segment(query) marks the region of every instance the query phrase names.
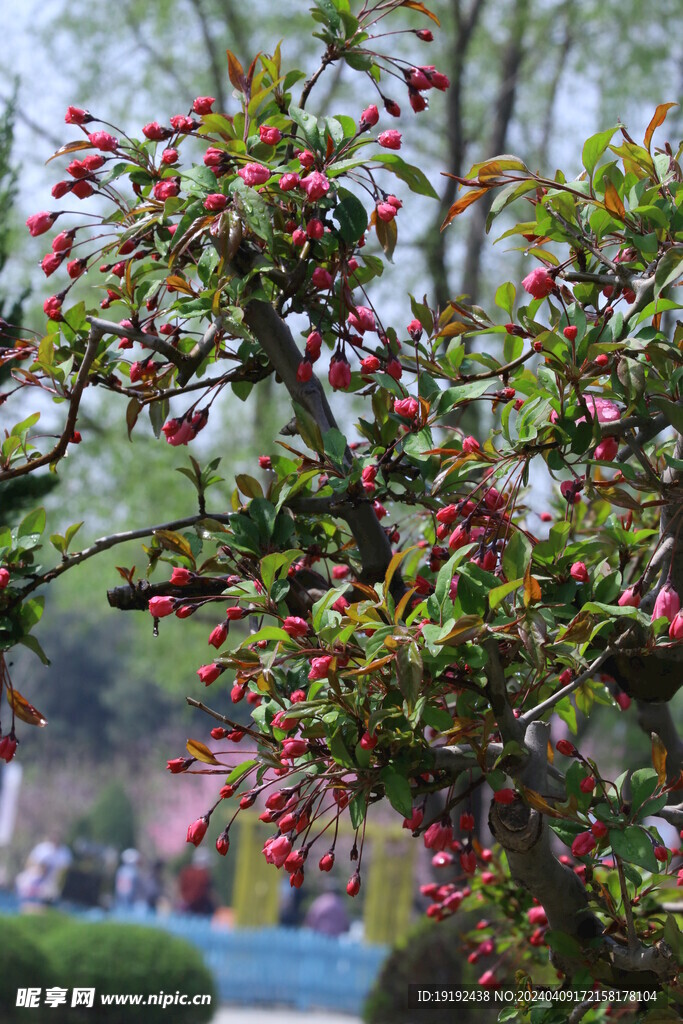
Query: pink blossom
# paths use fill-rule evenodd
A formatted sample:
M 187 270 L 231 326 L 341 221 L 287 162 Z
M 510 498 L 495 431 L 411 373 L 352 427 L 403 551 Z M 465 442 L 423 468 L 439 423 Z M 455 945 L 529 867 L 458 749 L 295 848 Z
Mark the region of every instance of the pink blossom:
M 159 141 L 169 137 L 171 133 L 157 122 L 153 121 L 143 126 L 142 131 L 146 138 L 153 141 Z
M 195 847 L 199 846 L 205 835 L 208 828 L 209 820 L 207 816 L 202 816 L 189 826 L 187 832 L 187 842 L 192 843 Z
M 81 125 L 94 119 L 87 110 L 73 106 L 68 106 L 64 119 L 65 123 L 72 124 Z
M 119 146 L 119 140 L 110 134 L 104 131 L 98 131 L 89 134 L 88 138 L 95 148 L 99 149 L 106 152 L 114 152 Z
M 376 331 L 377 327 L 374 313 L 370 308 L 363 306 L 357 306 L 354 312 L 350 313 L 347 319 L 348 326 L 363 334 L 367 331 Z
M 169 178 L 156 183 L 153 188 L 153 193 L 155 198 L 160 201 L 165 201 L 170 198 L 178 196 L 180 190 L 179 181 L 174 178 Z
M 628 606 L 637 608 L 640 604 L 641 598 L 640 593 L 636 591 L 635 586 L 624 591 L 619 598 L 617 604 L 622 607 Z
M 282 134 L 279 128 L 265 125 L 260 125 L 259 130 L 260 140 L 264 143 L 273 146 L 280 142 L 282 138 Z
M 379 115 L 378 108 L 373 103 L 362 112 L 360 119 L 359 126 L 362 131 L 369 127 L 376 125 L 379 119 Z
M 343 357 L 338 357 L 331 360 L 328 376 L 330 384 L 335 390 L 348 388 L 351 380 L 351 371 L 348 361 Z
M 656 599 L 652 615 L 652 622 L 664 616 L 671 623 L 680 610 L 680 599 L 675 589 L 667 582 L 659 592 Z
M 221 193 L 211 193 L 205 198 L 204 205 L 205 209 L 214 212 L 221 211 L 227 206 L 228 200 L 226 196 Z
M 283 626 L 284 631 L 292 638 L 301 637 L 305 636 L 309 630 L 308 625 L 304 619 L 298 616 L 288 616 L 284 619 Z
M 322 679 L 327 677 L 329 672 L 329 667 L 333 657 L 329 655 L 324 655 L 312 659 L 311 663 L 311 667 L 308 674 L 308 679 L 311 681 Z
M 36 237 L 50 230 L 55 220 L 57 215 L 46 211 L 42 211 L 28 217 L 26 221 L 31 236 Z
M 289 191 L 296 187 L 300 184 L 300 176 L 294 172 L 287 172 L 281 176 L 278 183 L 279 187 L 282 191 Z
M 282 835 L 269 841 L 264 845 L 263 852 L 268 863 L 273 864 L 278 868 L 282 866 L 291 852 L 292 847 L 289 839 L 286 836 Z
M 378 136 L 378 144 L 384 148 L 393 150 L 397 150 L 401 148 L 401 143 L 402 137 L 400 132 L 394 129 L 389 129 Z
M 556 287 L 555 282 L 546 269 L 542 268 L 536 268 L 527 275 L 522 281 L 523 288 L 536 299 L 541 299 L 546 297 L 554 291 Z
M 325 175 L 318 171 L 314 171 L 301 180 L 301 187 L 306 193 L 308 201 L 312 202 L 324 197 L 329 190 L 330 186 L 329 181 Z
M 216 101 L 214 97 L 206 96 L 194 98 L 193 107 L 193 111 L 199 115 L 205 115 L 211 113 L 212 104 Z
M 173 613 L 176 602 L 173 598 L 166 596 L 158 596 L 150 599 L 148 604 L 148 608 L 150 612 L 155 618 L 159 618 L 167 616 Z
M 571 848 L 573 857 L 585 857 L 596 845 L 596 839 L 591 830 L 577 835 L 572 844 Z
M 674 641 L 683 639 L 683 614 L 679 611 L 674 617 L 669 628 L 669 637 Z
M 419 403 L 414 397 L 408 397 L 407 398 L 394 401 L 394 410 L 398 415 L 411 420 L 415 418 L 419 408 Z
M 209 685 L 217 679 L 223 671 L 222 667 L 215 663 L 211 663 L 200 667 L 197 671 L 197 673 L 201 681 L 207 686 Z
M 249 163 L 244 167 L 239 169 L 238 174 L 243 180 L 247 186 L 252 187 L 263 184 L 269 180 L 271 174 L 270 169 L 259 163 Z

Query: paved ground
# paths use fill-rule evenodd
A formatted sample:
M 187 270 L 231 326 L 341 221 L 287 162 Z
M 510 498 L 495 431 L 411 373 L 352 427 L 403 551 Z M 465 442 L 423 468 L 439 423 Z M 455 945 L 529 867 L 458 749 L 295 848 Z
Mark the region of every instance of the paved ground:
M 346 1015 L 333 1014 L 324 1010 L 309 1012 L 300 1011 L 290 1008 L 264 1007 L 253 1009 L 236 1006 L 223 1006 L 213 1019 L 212 1024 L 361 1024 L 359 1018 Z

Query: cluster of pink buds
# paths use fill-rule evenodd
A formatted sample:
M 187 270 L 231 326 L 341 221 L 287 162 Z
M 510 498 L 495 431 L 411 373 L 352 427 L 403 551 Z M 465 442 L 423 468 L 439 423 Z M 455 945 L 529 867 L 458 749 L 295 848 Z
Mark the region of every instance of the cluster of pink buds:
M 186 414 L 178 419 L 174 418 L 167 420 L 161 428 L 168 443 L 174 446 L 185 445 L 195 438 L 208 422 L 208 409 L 195 411 L 192 415 Z

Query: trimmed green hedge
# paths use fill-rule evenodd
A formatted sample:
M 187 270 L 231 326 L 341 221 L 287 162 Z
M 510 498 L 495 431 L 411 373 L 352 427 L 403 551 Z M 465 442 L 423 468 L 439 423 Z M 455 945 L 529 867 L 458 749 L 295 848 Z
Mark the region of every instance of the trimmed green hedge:
M 57 1024 L 93 1024 L 94 1020 L 116 1024 L 169 1024 L 203 1024 L 211 1019 L 218 1004 L 213 979 L 197 949 L 186 941 L 155 928 L 108 922 L 84 922 L 57 915 L 0 919 L 0 1005 L 16 1015 L 1 1018 L 9 1023 L 50 1020 Z M 46 988 L 57 986 L 68 990 L 69 1003 L 73 987 L 96 989 L 94 1008 L 63 1006 L 33 1010 L 14 1009 L 17 986 Z M 138 1005 L 101 1005 L 99 996 L 110 994 L 152 996 L 166 995 L 175 996 L 176 991 L 190 998 L 196 995 L 211 995 L 211 1004 L 197 1005 Z
M 34 1009 L 16 1008 L 17 988 L 39 988 L 43 990 L 53 982 L 54 970 L 47 953 L 36 939 L 31 936 L 31 932 L 36 930 L 25 927 L 23 918 L 5 917 L 0 920 L 0 1019 L 6 1024 L 30 1020 L 37 1024 L 48 1019 L 49 1008 Z

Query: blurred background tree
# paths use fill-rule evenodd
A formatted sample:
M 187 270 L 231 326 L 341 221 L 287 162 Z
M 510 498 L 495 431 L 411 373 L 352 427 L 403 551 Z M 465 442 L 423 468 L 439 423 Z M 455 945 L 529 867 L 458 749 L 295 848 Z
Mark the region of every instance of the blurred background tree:
M 622 118 L 648 120 L 655 103 L 679 94 L 683 68 L 673 30 L 678 15 L 676 0 L 495 0 L 432 0 L 445 29 L 438 43 L 425 44 L 423 60 L 448 73 L 452 88 L 433 97 L 433 130 L 425 136 L 409 108 L 396 123 L 405 136 L 406 158 L 420 164 L 443 197 L 439 210 L 414 218 L 409 241 L 397 253 L 397 261 L 410 275 L 411 289 L 441 305 L 462 292 L 483 302 L 498 259 L 510 262 L 510 253 L 483 257 L 486 205 L 481 202 L 464 222 L 443 235 L 439 226 L 455 195 L 456 183 L 439 172 L 464 175 L 477 158 L 510 149 L 523 153 L 530 165 L 550 169 L 578 151 L 577 140 Z M 266 0 L 245 5 L 234 0 L 120 0 L 113 32 L 111 7 L 82 0 L 57 0 L 48 6 L 14 1 L 5 44 L 16 57 L 0 75 L 0 94 L 6 101 L 0 120 L 0 315 L 11 323 L 41 324 L 40 303 L 50 287 L 35 267 L 43 242 L 26 238 L 22 223 L 27 213 L 50 206 L 51 175 L 42 163 L 63 140 L 54 130 L 68 102 L 83 105 L 123 127 L 158 117 L 167 109 L 188 110 L 195 95 L 215 95 L 217 109 L 234 109 L 224 56 L 228 47 L 246 63 L 262 48 L 273 50 L 286 20 L 288 59 L 310 67 L 310 18 L 305 0 L 283 0 L 276 9 Z M 49 617 L 38 635 L 54 664 L 50 675 L 26 655 L 19 668 L 30 681 L 25 689 L 51 722 L 46 733 L 31 738 L 29 794 L 42 791 L 42 809 L 50 805 L 46 768 L 60 753 L 78 751 L 80 807 L 95 799 L 104 781 L 97 767 L 105 758 L 147 778 L 159 774 L 165 757 L 181 752 L 193 718 L 168 694 L 192 691 L 196 663 L 187 653 L 215 624 L 207 619 L 184 623 L 182 643 L 153 646 L 149 618 L 121 616 L 107 609 L 105 589 L 118 583 L 116 565 L 132 565 L 142 557 L 139 542 L 87 565 L 74 581 L 68 574 L 51 585 Z M 193 496 L 178 473 L 176 490 L 168 491 L 169 468 L 184 464 L 185 454 L 155 439 L 149 427 L 136 428 L 132 448 L 112 443 L 112 412 L 106 401 L 90 400 L 79 421 L 85 457 L 63 462 L 54 492 L 55 477 L 31 475 L 2 489 L 0 523 L 12 502 L 47 503 L 55 532 L 88 516 L 90 535 L 77 538 L 82 547 L 100 533 L 159 521 L 158 508 L 171 517 L 193 511 Z M 235 397 L 223 411 L 223 450 L 198 449 L 202 462 L 220 454 L 225 479 L 253 466 L 286 419 L 266 381 L 252 421 Z M 347 87 L 341 67 L 333 70 L 316 103 L 323 109 Z M 225 483 L 213 490 L 209 506 L 227 508 L 231 491 Z M 77 805 L 59 804 L 60 813 L 77 817 Z M 49 90 L 45 90 L 45 68 L 54 68 Z M 397 301 L 394 289 L 383 296 L 389 306 Z M 138 817 L 143 800 L 131 794 Z M 369 95 L 357 95 L 359 112 Z M 0 390 L 9 377 L 0 369 Z

